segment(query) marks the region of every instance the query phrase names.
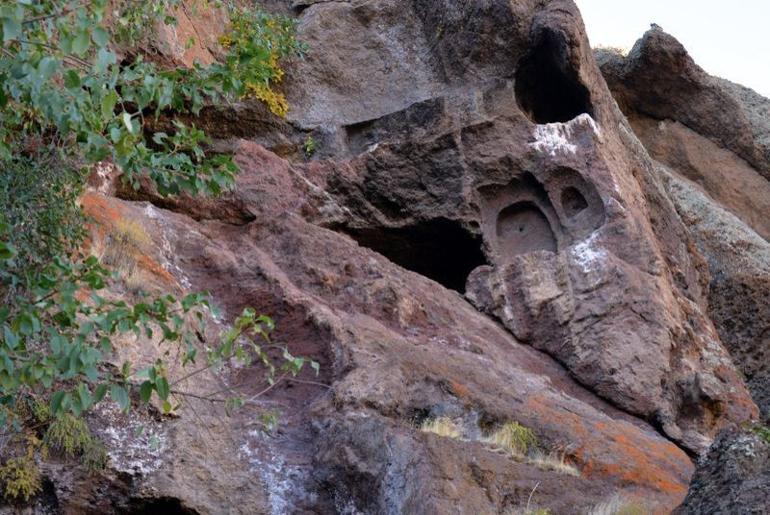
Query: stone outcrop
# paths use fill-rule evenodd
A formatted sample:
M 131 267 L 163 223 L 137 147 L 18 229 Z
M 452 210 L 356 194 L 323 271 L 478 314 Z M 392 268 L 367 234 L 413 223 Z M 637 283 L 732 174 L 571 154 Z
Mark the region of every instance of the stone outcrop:
M 649 31 L 636 44 L 627 57 L 605 50 L 597 50 L 597 60 L 610 88 L 637 135 L 654 158 L 699 185 L 715 200 L 738 216 L 765 239 L 770 238 L 770 160 L 770 101 L 749 89 L 709 75 L 696 65 L 681 44 L 657 27 Z
M 770 342 L 770 186 L 767 158 L 770 102 L 748 89 L 708 75 L 695 64 L 675 38 L 655 28 L 641 38 L 627 57 L 603 50 L 597 51 L 597 57 L 609 85 L 641 141 L 659 163 L 658 171 L 677 210 L 707 261 L 710 274 L 708 293 L 708 313 L 742 375 L 766 422 L 770 415 L 770 383 L 767 358 Z M 727 431 L 714 443 L 707 456 L 699 461 L 687 499 L 676 513 L 758 513 L 766 511 L 770 485 L 766 463 L 767 442 L 756 433 L 747 431 Z
M 744 376 L 755 400 L 767 418 L 769 397 L 765 367 L 770 329 L 770 265 L 768 239 L 770 235 L 770 185 L 767 162 L 756 156 L 763 155 L 770 126 L 767 115 L 770 103 L 750 90 L 708 75 L 696 65 L 678 41 L 658 28 L 649 31 L 626 57 L 603 50 L 596 52 L 602 71 L 636 133 L 654 158 L 664 166 L 658 167 L 678 211 L 707 261 L 711 278 L 709 288 L 709 313 L 724 343 Z M 647 93 L 649 88 L 655 89 L 666 92 L 666 102 L 654 102 Z
M 770 420 L 770 363 L 768 359 L 770 348 L 770 243 L 755 233 L 739 219 L 716 204 L 694 185 L 665 171 L 660 170 L 666 179 L 667 187 L 680 215 L 690 229 L 700 249 L 706 257 L 711 274 L 709 293 L 709 314 L 718 329 L 721 338 L 739 369 L 745 377 L 747 385 L 765 420 Z
M 735 314 L 728 295 L 739 295 L 738 265 L 722 265 L 721 252 L 741 254 L 738 245 L 762 245 L 736 227 L 730 240 L 714 241 L 702 209 L 712 209 L 652 159 L 619 108 L 641 102 L 632 87 L 616 104 L 590 49 L 578 10 L 571 1 L 353 0 L 268 4 L 298 16 L 300 36 L 311 47 L 306 60 L 294 63 L 284 88 L 292 108 L 287 120 L 277 120 L 253 102 L 204 110 L 200 124 L 216 139 L 215 148 L 233 150 L 242 171 L 233 190 L 217 199 L 160 199 L 148 186 L 136 193 L 104 185 L 83 197 L 84 208 L 95 218 L 92 245 L 109 245 L 109 232 L 124 219 L 140 225 L 151 240 L 134 259 L 143 288 L 163 292 L 209 291 L 224 314 L 211 325 L 224 329 L 246 305 L 276 319 L 275 342 L 321 363 L 318 377 L 307 368 L 299 377 L 268 389 L 257 364 L 195 378 L 185 390 L 191 394 L 213 384 L 234 385 L 259 401 L 226 418 L 222 406 L 201 400 L 186 402 L 170 420 L 143 413 L 163 444 L 161 454 L 145 440 L 131 441 L 132 456 L 122 455 L 118 427 L 131 424 L 96 412 L 93 423 L 106 437 L 114 464 L 98 481 L 58 468 L 48 473 L 58 509 L 84 512 L 170 510 L 181 513 L 498 513 L 540 507 L 555 513 L 584 513 L 615 494 L 642 500 L 650 511 L 668 512 L 684 499 L 693 469 L 691 457 L 706 451 L 719 431 L 756 420 L 759 412 L 723 343 L 734 353 L 755 337 L 755 328 L 741 327 L 736 340 L 726 338 L 727 320 Z M 579 469 L 579 477 L 492 449 L 482 437 L 512 420 L 534 430 L 542 450 Z M 164 350 L 148 340 L 121 341 L 119 357 L 151 361 Z M 745 160 L 747 182 L 765 154 L 735 141 L 727 158 Z M 447 416 L 460 428 L 458 439 L 421 432 L 423 421 Z M 756 394 L 755 377 L 761 377 L 759 358 L 749 352 L 736 362 Z M 258 430 L 260 418 L 271 409 L 279 413 L 282 427 L 272 434 Z M 302 159 L 297 147 L 309 135 L 318 143 L 313 159 Z M 723 189 L 736 206 L 764 201 Z M 726 145 L 704 129 L 699 145 Z M 755 136 L 756 125 L 733 122 Z
M 764 513 L 770 510 L 770 442 L 755 432 L 747 431 L 727 431 L 717 439 L 695 474 L 687 499 L 675 512 L 677 515 L 711 513 L 718 514 L 737 514 Z

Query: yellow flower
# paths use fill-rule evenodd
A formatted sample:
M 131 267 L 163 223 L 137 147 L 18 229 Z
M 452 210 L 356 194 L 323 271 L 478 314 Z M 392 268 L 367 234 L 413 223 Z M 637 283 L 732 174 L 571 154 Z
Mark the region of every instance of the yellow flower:
M 265 103 L 271 112 L 276 115 L 284 118 L 288 112 L 289 107 L 286 98 L 282 93 L 276 92 L 268 86 L 261 84 L 252 84 L 250 83 L 246 85 L 248 91 L 247 96 L 251 96 Z

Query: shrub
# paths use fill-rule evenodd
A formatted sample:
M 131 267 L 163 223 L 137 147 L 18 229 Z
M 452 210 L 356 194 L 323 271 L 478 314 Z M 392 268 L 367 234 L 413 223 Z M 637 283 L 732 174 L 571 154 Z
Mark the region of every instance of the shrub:
M 129 277 L 135 270 L 138 257 L 149 249 L 152 240 L 141 224 L 133 220 L 119 219 L 105 236 L 104 247 L 100 257 L 102 263 L 121 273 L 125 277 Z
M 580 472 L 574 464 L 568 462 L 564 453 L 553 452 L 547 453 L 539 450 L 535 450 L 530 452 L 527 458 L 527 463 L 531 464 L 543 470 L 549 470 L 576 477 L 580 477 Z

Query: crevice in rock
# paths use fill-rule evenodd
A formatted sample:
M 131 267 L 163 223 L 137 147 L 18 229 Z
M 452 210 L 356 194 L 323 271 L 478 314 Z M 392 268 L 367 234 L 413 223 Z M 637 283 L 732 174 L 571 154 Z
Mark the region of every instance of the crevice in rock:
M 515 74 L 515 95 L 520 108 L 533 122 L 540 124 L 559 122 L 566 122 L 585 112 L 593 117 L 593 110 L 589 92 L 579 79 L 576 72 L 570 64 L 567 45 L 562 36 L 552 32 L 544 32 L 535 47 L 520 61 Z
M 438 218 L 396 228 L 381 227 L 360 229 L 344 229 L 344 231 L 356 240 L 360 245 L 378 252 L 400 266 L 429 278 L 450 289 L 463 293 L 468 275 L 477 267 L 487 263 L 482 248 L 481 236 L 473 235 L 458 222 L 442 218 Z
M 124 508 L 121 512 L 128 515 L 151 515 L 161 513 L 165 515 L 198 515 L 198 511 L 188 507 L 184 506 L 180 499 L 173 497 L 164 496 L 155 498 L 134 498 L 130 500 L 130 504 Z

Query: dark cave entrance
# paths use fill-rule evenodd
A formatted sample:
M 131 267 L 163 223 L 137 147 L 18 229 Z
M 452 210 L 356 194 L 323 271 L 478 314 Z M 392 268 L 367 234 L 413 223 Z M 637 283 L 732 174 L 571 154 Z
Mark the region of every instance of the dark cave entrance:
M 519 62 L 515 77 L 515 93 L 518 104 L 531 120 L 538 124 L 566 122 L 583 113 L 593 115 L 589 91 L 579 80 L 575 71 L 570 65 L 567 46 L 562 37 L 550 32 L 545 32 L 536 47 Z
M 153 515 L 157 514 L 172 515 L 198 515 L 197 511 L 183 505 L 180 499 L 173 497 L 164 497 L 153 498 L 132 498 L 130 505 L 119 511 L 129 515 Z
M 345 229 L 361 246 L 369 248 L 383 255 L 400 266 L 429 278 L 452 290 L 464 293 L 468 276 L 476 267 L 486 264 L 486 259 L 481 249 L 482 245 L 481 237 L 472 234 L 457 222 L 451 220 L 440 218 L 398 228 Z

